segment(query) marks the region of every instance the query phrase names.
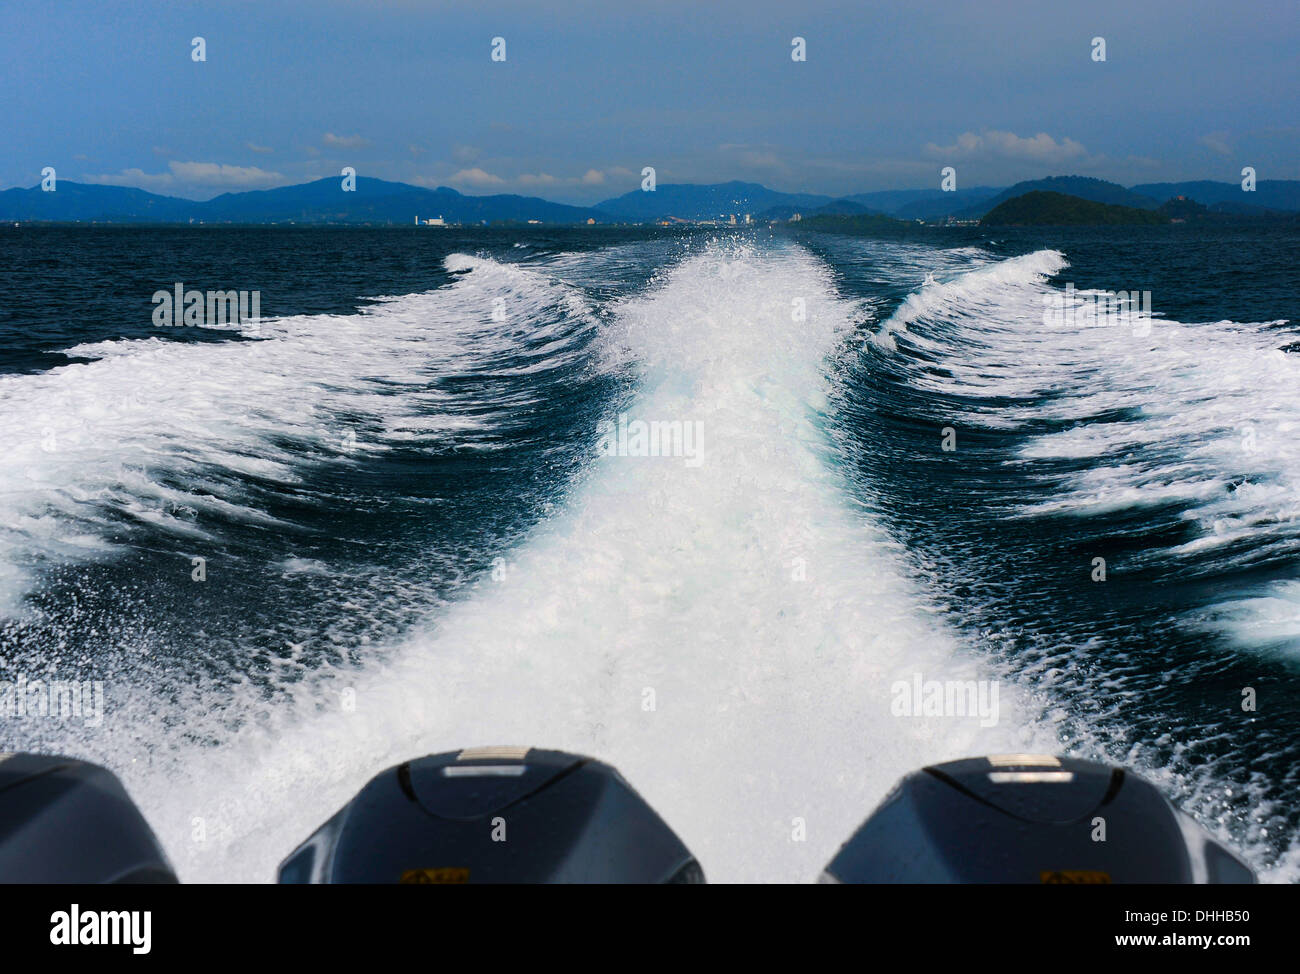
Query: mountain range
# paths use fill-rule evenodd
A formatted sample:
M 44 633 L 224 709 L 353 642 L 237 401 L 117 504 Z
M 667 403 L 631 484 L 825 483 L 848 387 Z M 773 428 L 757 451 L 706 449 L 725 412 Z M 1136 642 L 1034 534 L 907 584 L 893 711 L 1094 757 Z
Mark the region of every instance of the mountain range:
M 551 223 L 613 222 L 611 217 L 593 209 L 515 195 L 468 196 L 446 186 L 434 189 L 358 176 L 353 191 L 343 192 L 341 178 L 331 177 L 307 183 L 265 190 L 223 194 L 204 202 L 157 195 L 139 189 L 59 180 L 53 192 L 17 188 L 0 192 L 0 221 L 89 221 L 123 223 L 186 222 L 249 224 L 278 223 L 413 224 L 416 218 L 442 218 L 448 223 L 489 223 L 537 221 Z
M 1159 209 L 1093 201 L 1055 191 L 1033 190 L 1002 201 L 982 217 L 981 223 L 988 226 L 1043 225 L 1059 226 L 1144 225 L 1156 225 L 1167 224 L 1171 218 Z
M 1300 211 L 1300 180 L 1259 180 L 1256 191 L 1247 195 L 1238 183 L 1205 181 L 1141 184 L 1130 188 L 1091 177 L 1061 176 L 1023 182 L 1007 188 L 979 187 L 946 192 L 935 189 L 872 192 L 843 197 L 777 191 L 756 183 L 660 184 L 654 192 L 635 190 L 590 207 L 561 204 L 534 197 L 507 194 L 469 196 L 447 187 L 430 188 L 358 176 L 353 192 L 344 192 L 338 176 L 274 189 L 225 194 L 200 202 L 160 195 L 135 188 L 59 180 L 55 192 L 43 192 L 39 186 L 0 191 L 0 221 L 11 222 L 394 224 L 413 224 L 415 218 L 442 218 L 446 223 L 491 224 L 535 221 L 548 224 L 635 223 L 743 218 L 747 214 L 760 221 L 787 220 L 794 216 L 848 216 L 887 215 L 902 220 L 978 219 L 1006 201 L 1036 191 L 1064 194 L 1100 204 L 1154 210 L 1167 200 L 1181 196 L 1197 200 L 1217 212 L 1246 214 L 1274 211 Z

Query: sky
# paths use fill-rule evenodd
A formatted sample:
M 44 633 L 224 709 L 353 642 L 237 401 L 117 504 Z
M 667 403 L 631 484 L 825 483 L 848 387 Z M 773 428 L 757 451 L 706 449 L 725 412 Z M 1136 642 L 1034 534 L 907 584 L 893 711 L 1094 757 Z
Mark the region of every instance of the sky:
M 206 3 L 0 0 L 0 188 L 36 185 L 48 165 L 63 179 L 131 186 L 191 199 L 304 182 L 355 167 L 357 174 L 476 194 L 513 192 L 587 205 L 640 187 L 642 168 L 654 166 L 658 183 L 752 180 L 779 190 L 845 195 L 875 190 L 938 187 L 943 166 L 955 167 L 958 189 L 1063 174 L 1092 175 L 1126 184 L 1206 178 L 1238 182 L 1246 165 L 1261 179 L 1300 179 L 1300 4 L 1293 0 L 1088 2 L 817 0 L 535 2 L 376 0 L 210 0 Z M 805 38 L 806 61 L 792 60 L 794 37 Z M 206 61 L 192 60 L 194 37 L 205 39 Z M 493 38 L 505 39 L 505 60 L 492 60 Z M 1105 38 L 1105 61 L 1094 60 L 1095 37 Z

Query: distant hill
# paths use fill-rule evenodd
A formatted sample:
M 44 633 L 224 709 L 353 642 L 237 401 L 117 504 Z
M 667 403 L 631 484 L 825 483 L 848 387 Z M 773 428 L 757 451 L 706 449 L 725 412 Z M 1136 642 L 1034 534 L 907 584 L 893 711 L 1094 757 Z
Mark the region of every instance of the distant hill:
M 1245 202 L 1230 200 L 1211 204 L 1208 208 L 1210 212 L 1252 217 L 1285 216 L 1296 216 L 1300 211 L 1277 208 L 1267 208 Z
M 159 195 L 135 188 L 78 183 L 59 179 L 55 192 L 44 192 L 39 187 L 10 189 L 0 192 L 0 221 L 75 221 L 148 222 L 186 222 L 199 204 L 193 201 Z
M 1168 224 L 1170 216 L 1154 210 L 1103 203 L 1057 192 L 1034 190 L 999 203 L 982 218 L 981 224 L 992 226 L 1029 225 L 1153 225 Z
M 966 210 L 962 215 L 967 218 L 980 218 L 1004 202 L 1035 191 L 1051 192 L 1103 204 L 1154 210 L 1164 199 L 1156 199 L 1129 190 L 1118 184 L 1090 177 L 1072 176 L 1058 176 L 1018 183 L 983 202 Z
M 887 213 L 901 219 L 916 220 L 934 220 L 957 215 L 999 194 L 1003 190 L 993 187 L 974 187 L 946 192 L 939 189 L 888 191 L 858 194 L 846 198 L 859 203 L 874 211 Z
M 466 196 L 448 187 L 432 189 L 358 176 L 355 192 L 342 192 L 340 178 L 330 177 L 301 185 L 218 196 L 204 204 L 201 218 L 210 222 L 391 223 L 412 223 L 416 214 L 422 218 L 441 217 L 448 222 L 467 223 L 538 220 L 548 223 L 584 223 L 589 217 L 606 223 L 611 218 L 590 208 L 572 206 L 516 195 Z
M 816 215 L 859 215 L 874 212 L 867 207 L 847 199 L 838 199 L 824 205 L 812 208 L 784 205 L 770 208 L 754 215 L 756 220 L 765 221 L 789 221 L 796 213 L 805 218 Z
M 805 218 L 789 226 L 801 229 L 853 234 L 869 234 L 882 232 L 893 233 L 914 229 L 915 224 L 880 213 L 853 214 L 849 215 L 828 213 Z
M 621 196 L 601 202 L 595 208 L 617 219 L 634 222 L 646 222 L 674 217 L 687 220 L 705 220 L 725 218 L 734 213 L 739 218 L 748 213 L 755 216 L 776 207 L 787 206 L 801 212 L 831 203 L 832 197 L 817 194 L 785 193 L 769 189 L 759 184 L 734 181 L 720 184 L 659 184 L 654 191 L 634 190 Z
M 811 211 L 817 215 L 860 215 L 881 211 L 849 199 L 845 198 L 834 200 Z
M 555 203 L 537 198 L 512 195 L 467 196 L 447 187 L 432 189 L 358 176 L 355 191 L 343 192 L 340 177 L 330 177 L 309 183 L 266 190 L 224 194 L 204 203 L 162 196 L 131 188 L 83 184 L 60 179 L 54 192 L 44 192 L 37 188 L 0 191 L 0 220 L 53 221 L 260 223 L 378 223 L 413 224 L 415 217 L 441 217 L 450 223 L 499 222 L 537 220 L 548 223 L 610 222 L 611 218 L 598 210 Z
M 1239 182 L 1220 182 L 1207 180 L 1175 183 L 1150 183 L 1132 187 L 1133 192 L 1158 199 L 1162 201 L 1181 196 L 1200 201 L 1213 208 L 1218 204 L 1240 204 L 1247 207 L 1270 210 L 1300 211 L 1300 180 L 1259 180 L 1253 193 L 1244 191 Z
M 429 188 L 358 176 L 355 192 L 342 192 L 340 176 L 266 190 L 228 193 L 201 203 L 133 188 L 59 180 L 57 192 L 45 193 L 37 187 L 0 190 L 0 221 L 49 222 L 181 223 L 412 224 L 415 218 L 442 217 L 447 223 L 488 224 L 535 221 L 551 224 L 567 224 L 720 219 L 748 214 L 761 221 L 784 221 L 799 213 L 803 218 L 887 214 L 902 220 L 940 221 L 947 217 L 979 219 L 1011 200 L 1033 192 L 1056 193 L 1096 203 L 1151 211 L 1179 195 L 1206 204 L 1209 213 L 1194 217 L 1198 221 L 1226 215 L 1273 220 L 1278 213 L 1300 213 L 1300 180 L 1261 180 L 1255 192 L 1245 193 L 1237 183 L 1208 181 L 1142 184 L 1131 189 L 1092 177 L 1060 176 L 1019 183 L 1009 188 L 977 187 L 945 193 L 937 189 L 884 191 L 837 198 L 816 194 L 778 192 L 756 183 L 662 184 L 653 193 L 635 190 L 593 207 L 575 206 L 510 193 L 470 197 L 448 187 Z
M 1196 200 L 1176 197 L 1161 205 L 1159 212 L 1176 222 L 1222 225 L 1236 225 L 1266 223 L 1275 225 L 1281 223 L 1300 224 L 1300 211 L 1270 210 L 1230 201 L 1217 203 L 1208 207 Z

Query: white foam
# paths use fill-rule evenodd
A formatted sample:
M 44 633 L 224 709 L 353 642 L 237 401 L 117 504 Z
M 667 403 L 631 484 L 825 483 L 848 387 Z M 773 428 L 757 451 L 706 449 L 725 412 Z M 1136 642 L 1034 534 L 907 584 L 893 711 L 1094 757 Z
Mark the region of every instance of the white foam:
M 600 457 L 562 511 L 536 529 L 509 557 L 504 579 L 485 578 L 465 599 L 362 669 L 337 671 L 287 688 L 275 705 L 259 712 L 249 691 L 204 690 L 186 730 L 221 742 L 206 748 L 155 735 L 150 765 L 110 752 L 187 880 L 268 880 L 276 863 L 379 769 L 420 754 L 488 743 L 526 743 L 593 754 L 617 765 L 700 857 L 712 881 L 811 880 L 897 777 L 925 763 L 994 750 L 1053 749 L 1054 737 L 1029 718 L 1034 709 L 1003 683 L 999 726 L 983 730 L 975 718 L 907 718 L 890 715 L 891 685 L 916 673 L 939 680 L 987 677 L 946 627 L 942 613 L 910 582 L 905 555 L 855 507 L 833 462 L 819 418 L 828 403 L 827 359 L 855 326 L 855 306 L 836 297 L 824 266 L 793 247 L 771 252 L 718 245 L 672 269 L 651 291 L 618 307 L 604 338 L 612 358 L 641 371 L 643 390 L 627 411 L 633 419 L 703 422 L 706 459 L 694 468 L 679 457 Z M 807 321 L 791 320 L 794 297 L 806 299 Z M 195 842 L 195 819 L 202 820 L 208 841 Z
M 1300 644 L 1300 581 L 1283 580 L 1269 585 L 1262 593 L 1216 605 L 1211 618 L 1206 621 L 1206 627 L 1223 633 L 1238 644 L 1251 647 L 1267 647 L 1281 654 L 1293 656 L 1295 647 Z
M 1049 497 L 1021 508 L 1022 515 L 1063 514 L 1091 515 L 1171 503 L 1183 504 L 1198 537 L 1164 554 L 1171 559 L 1249 539 L 1252 558 L 1289 556 L 1300 551 L 1300 371 L 1300 357 L 1281 350 L 1296 338 L 1281 322 L 1189 324 L 1157 317 L 1134 326 L 1049 325 L 1044 318 L 1044 298 L 1059 294 L 1045 280 L 1068 266 L 1059 252 L 1041 251 L 971 272 L 945 284 L 913 293 L 881 331 L 921 356 L 914 365 L 914 384 L 973 404 L 953 406 L 953 420 L 998 429 L 1021 429 L 1052 420 L 1060 425 L 1053 432 L 1031 436 L 1020 451 L 1021 465 L 1045 459 L 1086 461 L 1086 465 L 1053 483 Z
M 97 359 L 32 375 L 0 376 L 0 435 L 8 453 L 0 472 L 0 614 L 17 613 L 40 565 L 108 553 L 141 522 L 194 542 L 212 539 L 208 524 L 237 520 L 272 525 L 243 479 L 253 477 L 276 484 L 298 484 L 318 463 L 347 464 L 368 453 L 453 438 L 464 448 L 494 448 L 496 431 L 542 393 L 520 389 L 497 397 L 489 410 L 435 384 L 434 380 L 463 374 L 509 376 L 565 366 L 595 323 L 578 293 L 537 272 L 464 255 L 451 255 L 446 265 L 470 273 L 441 290 L 386 299 L 356 315 L 300 316 L 263 323 L 260 341 L 183 343 L 156 338 L 94 343 L 68 349 L 67 355 Z
M 1067 515 L 1090 517 L 1165 505 L 1181 506 L 1192 539 L 1128 557 L 1207 574 L 1296 557 L 1300 541 L 1300 358 L 1282 350 L 1297 339 L 1285 322 L 1210 322 L 1190 324 L 1160 317 L 1160 292 L 1152 295 L 1155 318 L 1102 328 L 1094 317 L 1065 327 L 1044 314 L 1062 294 L 1047 281 L 1069 266 L 1057 251 L 1039 251 L 966 273 L 912 295 L 880 330 L 874 354 L 891 355 L 890 366 L 906 370 L 906 382 L 942 396 L 945 423 L 1025 433 L 1018 455 L 1009 460 L 1008 499 L 1029 479 L 1042 485 L 1012 512 L 1026 518 Z M 1278 581 L 1266 588 L 1222 593 L 1217 604 L 1180 621 L 1215 631 L 1242 648 L 1293 657 L 1300 640 L 1300 592 L 1295 581 Z M 1125 760 L 1184 801 L 1222 839 L 1241 845 L 1254 860 L 1274 860 L 1276 840 L 1257 824 L 1268 819 L 1268 801 L 1256 796 L 1248 821 L 1225 813 L 1223 778 L 1193 756 L 1189 771 L 1175 758 L 1153 768 L 1136 743 Z M 1083 726 L 1071 728 L 1091 750 L 1116 755 L 1115 743 L 1131 732 L 1123 726 Z M 1292 837 L 1290 846 L 1263 875 L 1270 881 L 1290 881 L 1300 874 L 1300 839 Z M 1248 770 L 1252 795 L 1275 795 L 1278 784 Z M 1094 647 L 1084 644 L 1070 647 L 1078 664 L 1086 665 Z M 1103 684 L 1109 693 L 1124 694 L 1122 673 Z M 1132 290 L 1132 280 L 1115 282 L 1117 290 Z M 1197 742 L 1177 744 L 1175 755 Z

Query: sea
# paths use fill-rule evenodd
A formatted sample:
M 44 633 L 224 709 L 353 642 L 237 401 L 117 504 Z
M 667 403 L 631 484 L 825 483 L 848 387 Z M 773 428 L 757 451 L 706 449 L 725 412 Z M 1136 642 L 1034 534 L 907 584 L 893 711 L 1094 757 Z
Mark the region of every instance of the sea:
M 75 754 L 119 774 L 186 882 L 272 882 L 278 862 L 380 770 L 416 756 L 477 745 L 522 744 L 582 752 L 615 765 L 697 855 L 711 882 L 808 882 L 904 773 L 948 759 L 1002 751 L 1064 753 L 1116 763 L 1148 779 L 1273 883 L 1300 880 L 1300 232 L 1271 227 L 929 228 L 869 238 L 787 226 L 429 228 L 22 226 L 0 227 L 0 691 L 62 683 L 86 688 L 82 713 L 0 710 L 0 749 Z M 259 322 L 158 323 L 156 295 L 177 289 L 256 291 Z M 995 707 L 975 713 L 916 706 L 922 687 L 977 684 Z M 1136 313 L 1112 314 L 1117 291 L 1143 296 Z

